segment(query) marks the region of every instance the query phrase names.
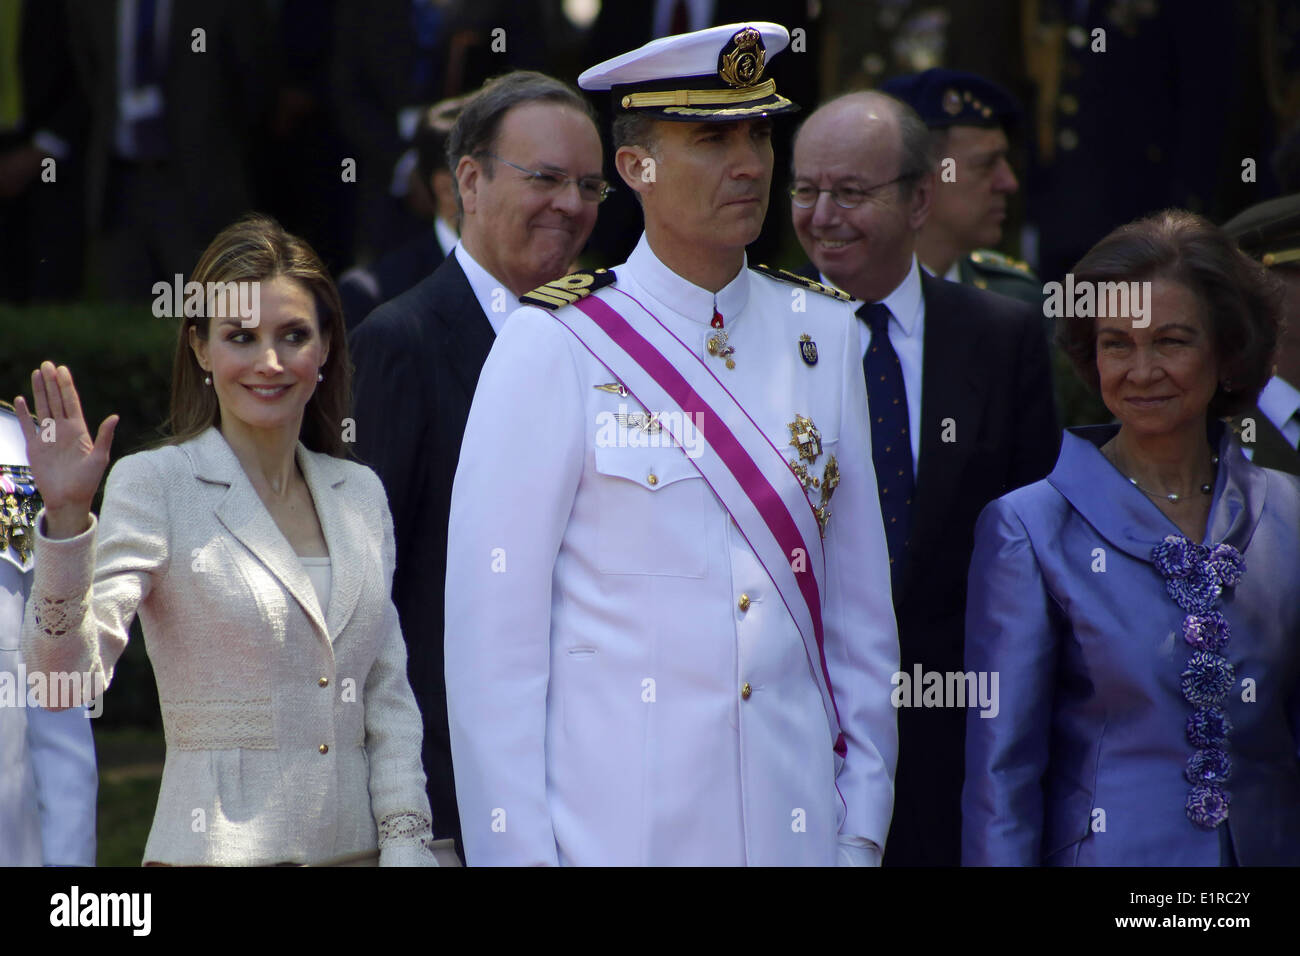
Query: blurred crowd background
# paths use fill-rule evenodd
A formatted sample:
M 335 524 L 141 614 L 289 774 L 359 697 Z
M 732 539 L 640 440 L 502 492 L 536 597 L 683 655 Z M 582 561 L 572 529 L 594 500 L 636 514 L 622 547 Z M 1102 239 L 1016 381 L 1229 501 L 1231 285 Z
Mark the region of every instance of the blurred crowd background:
M 623 0 L 0 0 L 0 301 L 16 305 L 55 301 L 137 302 L 148 299 L 154 282 L 187 273 L 212 235 L 249 208 L 270 213 L 310 242 L 337 276 L 430 229 L 437 206 L 412 150 L 420 108 L 474 91 L 485 79 L 514 68 L 536 68 L 572 83 L 582 69 L 665 33 L 748 19 L 771 19 L 803 34 L 773 68 L 785 94 L 809 109 L 832 95 L 938 65 L 967 70 L 1001 83 L 1019 99 L 1024 111 L 1013 135 L 1020 189 L 1002 250 L 1030 262 L 1044 281 L 1056 278 L 1108 229 L 1148 212 L 1177 205 L 1222 221 L 1249 204 L 1295 189 L 1300 178 L 1300 0 Z M 593 266 L 621 262 L 640 229 L 635 206 L 626 194 L 605 205 L 585 257 Z M 797 266 L 786 201 L 774 201 L 757 257 Z M 781 124 L 774 197 L 787 174 L 790 124 Z M 158 93 L 126 102 L 117 93 L 127 75 Z

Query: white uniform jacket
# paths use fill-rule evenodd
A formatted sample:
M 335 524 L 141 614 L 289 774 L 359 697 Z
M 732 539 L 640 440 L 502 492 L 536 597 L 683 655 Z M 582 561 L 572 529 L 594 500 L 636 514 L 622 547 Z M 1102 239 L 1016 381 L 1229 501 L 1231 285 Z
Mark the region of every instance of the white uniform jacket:
M 91 723 L 84 708 L 53 712 L 34 706 L 19 647 L 24 605 L 31 586 L 33 558 L 0 541 L 0 866 L 32 865 L 93 866 L 96 861 L 96 808 L 98 777 Z M 0 408 L 0 464 L 26 465 L 25 440 L 16 417 L 6 408 Z M 7 507 L 4 490 L 0 487 L 0 507 Z
M 822 453 L 807 469 L 815 478 L 834 454 L 841 474 L 825 539 L 827 573 L 822 594 L 826 659 L 848 752 L 838 776 L 827 716 L 800 633 L 750 546 L 683 449 L 633 428 L 623 444 L 600 440 L 610 415 L 642 413 L 634 401 L 606 388 L 615 378 L 553 314 L 532 306 L 512 313 L 491 351 L 477 388 L 453 490 L 447 576 L 446 670 L 452 750 L 465 845 L 470 864 L 834 864 L 840 840 L 866 839 L 883 848 L 891 815 L 897 736 L 890 691 L 899 656 L 885 544 L 872 464 L 858 329 L 847 304 L 745 269 L 715 297 L 734 351 L 735 369 L 706 353 L 715 296 L 670 272 L 643 239 L 612 286 L 595 294 L 617 309 L 627 291 L 700 355 L 787 460 L 799 462 L 789 426 L 803 414 L 821 431 Z M 802 333 L 817 345 L 816 364 L 801 359 Z
M 303 566 L 266 509 L 222 434 L 213 427 L 190 441 L 121 458 L 108 476 L 100 518 L 84 534 L 56 541 L 43 536 L 43 514 L 38 523 L 36 573 L 24 620 L 23 650 L 32 671 L 89 673 L 107 684 L 127 641 L 129 624 L 137 611 L 158 687 L 167 751 L 157 808 L 145 851 L 145 861 L 181 865 L 319 864 L 379 849 L 381 865 L 431 863 L 429 810 L 420 758 L 421 720 L 407 679 L 404 644 L 390 593 L 396 547 L 386 497 L 377 475 L 359 464 L 297 447 L 297 461 L 313 499 L 331 559 L 331 592 L 323 608 Z

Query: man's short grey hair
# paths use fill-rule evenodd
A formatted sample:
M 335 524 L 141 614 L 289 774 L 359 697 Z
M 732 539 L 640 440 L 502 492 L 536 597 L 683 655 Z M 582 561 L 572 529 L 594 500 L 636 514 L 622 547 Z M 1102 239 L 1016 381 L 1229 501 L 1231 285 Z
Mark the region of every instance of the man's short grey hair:
M 933 171 L 937 163 L 936 137 L 912 106 L 888 94 L 879 94 L 892 104 L 900 130 L 900 193 L 905 201 L 910 199 L 919 180 Z
M 589 102 L 572 86 L 540 72 L 521 70 L 504 74 L 488 81 L 466 102 L 447 139 L 446 152 L 448 169 L 452 171 L 457 204 L 462 216 L 464 212 L 455 171 L 463 156 L 483 157 L 485 175 L 490 179 L 494 172 L 494 163 L 485 154 L 494 151 L 504 117 L 514 107 L 535 102 L 545 102 L 568 107 L 587 117 L 595 125 L 595 115 Z

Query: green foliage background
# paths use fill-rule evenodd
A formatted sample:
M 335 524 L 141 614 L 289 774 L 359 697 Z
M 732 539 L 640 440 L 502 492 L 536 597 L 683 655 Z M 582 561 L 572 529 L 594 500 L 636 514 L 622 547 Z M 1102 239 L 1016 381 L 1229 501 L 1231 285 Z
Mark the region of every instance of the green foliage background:
M 24 308 L 0 307 L 0 398 L 10 402 L 20 393 L 32 404 L 30 374 L 44 359 L 67 365 L 73 373 L 89 429 L 93 432 L 110 413 L 121 415 L 111 451 L 112 462 L 159 440 L 168 404 L 176 325 L 174 320 L 154 317 L 149 306 L 121 306 L 73 304 Z M 154 679 L 136 621 L 132 628 L 132 637 L 104 700 L 104 714 L 95 721 L 109 728 L 124 725 L 161 727 Z

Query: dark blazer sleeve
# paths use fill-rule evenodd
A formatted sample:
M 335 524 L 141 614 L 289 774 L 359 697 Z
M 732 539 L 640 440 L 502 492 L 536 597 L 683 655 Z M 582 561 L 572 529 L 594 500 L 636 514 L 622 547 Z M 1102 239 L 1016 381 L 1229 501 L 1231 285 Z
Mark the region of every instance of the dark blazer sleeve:
M 977 521 L 966 608 L 966 670 L 999 675 L 997 714 L 985 717 L 973 707 L 967 713 L 966 776 L 962 799 L 962 865 L 1035 866 L 1043 861 L 1044 803 L 1043 781 L 1048 765 L 1059 641 L 1050 598 L 1027 529 L 1006 497 L 990 502 Z
M 1015 369 L 1019 428 L 1015 428 L 1015 444 L 1009 476 L 1011 488 L 1021 487 L 1045 477 L 1054 467 L 1061 447 L 1061 427 L 1055 402 L 1052 378 L 1052 366 L 1047 342 L 1042 333 L 1041 318 L 1033 307 L 1017 302 L 1015 311 L 1020 327 L 1018 355 Z
M 390 303 L 375 312 L 353 330 L 349 340 L 354 366 L 353 391 L 357 457 L 381 475 L 398 535 L 415 529 L 418 493 L 423 484 L 420 471 L 426 458 L 425 449 L 433 447 L 426 432 L 428 419 L 424 414 L 428 370 L 421 367 L 424 349 L 419 318 L 397 304 Z

